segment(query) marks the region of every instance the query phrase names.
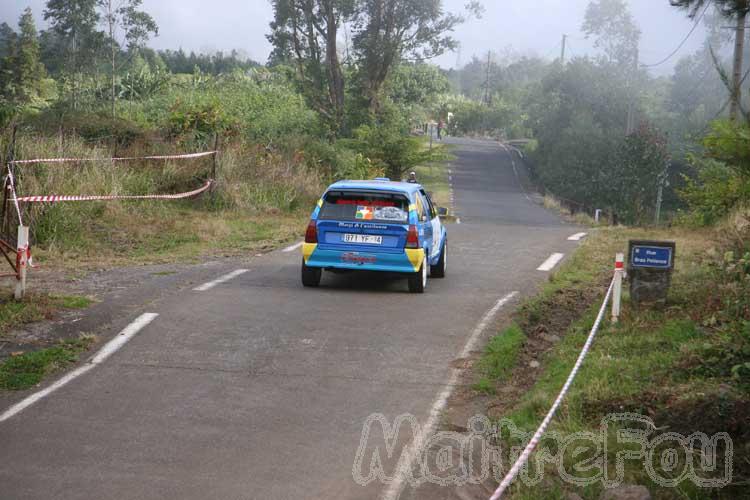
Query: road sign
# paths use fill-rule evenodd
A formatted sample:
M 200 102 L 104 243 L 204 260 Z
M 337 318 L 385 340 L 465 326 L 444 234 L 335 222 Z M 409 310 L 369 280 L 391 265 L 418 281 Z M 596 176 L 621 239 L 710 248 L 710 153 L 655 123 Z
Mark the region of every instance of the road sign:
M 665 304 L 668 292 L 671 285 L 671 279 L 675 258 L 675 243 L 667 241 L 656 241 L 630 240 L 629 245 L 629 251 L 628 274 L 630 278 L 630 296 L 634 305 L 645 303 Z
M 661 246 L 639 245 L 633 244 L 631 251 L 631 267 L 636 268 L 668 269 L 672 268 L 673 246 Z

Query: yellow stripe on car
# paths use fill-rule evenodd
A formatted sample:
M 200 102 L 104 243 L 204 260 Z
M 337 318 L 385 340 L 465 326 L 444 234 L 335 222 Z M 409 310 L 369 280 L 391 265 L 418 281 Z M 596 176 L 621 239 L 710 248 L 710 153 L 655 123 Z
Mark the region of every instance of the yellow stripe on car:
M 317 244 L 313 243 L 304 243 L 302 247 L 302 252 L 304 260 L 307 263 L 313 253 L 316 249 L 317 248 Z
M 406 254 L 413 267 L 415 272 L 419 271 L 423 262 L 425 258 L 425 253 L 424 249 L 406 249 Z

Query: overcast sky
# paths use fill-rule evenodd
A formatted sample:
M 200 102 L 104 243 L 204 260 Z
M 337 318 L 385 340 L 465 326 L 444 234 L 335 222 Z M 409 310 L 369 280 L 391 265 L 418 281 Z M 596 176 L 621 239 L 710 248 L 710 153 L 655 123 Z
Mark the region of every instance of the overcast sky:
M 482 20 L 472 20 L 457 29 L 455 36 L 462 42 L 461 61 L 465 63 L 474 55 L 485 55 L 489 49 L 501 54 L 510 47 L 517 52 L 552 57 L 559 55 L 561 35 L 565 33 L 571 36 L 569 43 L 570 55 L 580 55 L 591 52 L 590 42 L 584 39 L 580 29 L 588 0 L 483 0 L 486 12 Z M 270 47 L 265 37 L 272 14 L 269 0 L 143 0 L 143 8 L 155 18 L 160 28 L 160 35 L 150 43 L 151 47 L 206 51 L 240 49 L 257 61 L 265 61 L 270 51 Z M 629 0 L 632 11 L 643 32 L 641 59 L 645 63 L 651 63 L 662 59 L 674 49 L 693 26 L 683 12 L 669 6 L 669 0 Z M 39 22 L 39 28 L 43 27 L 42 14 L 46 0 L 0 0 L 0 20 L 15 26 L 24 7 L 31 6 Z M 689 53 L 697 48 L 703 40 L 704 32 L 701 26 L 677 56 L 659 69 L 659 73 L 669 72 L 679 56 Z M 436 61 L 443 67 L 454 66 L 458 59 L 458 53 L 444 55 Z M 467 0 L 444 0 L 447 10 L 459 12 Z

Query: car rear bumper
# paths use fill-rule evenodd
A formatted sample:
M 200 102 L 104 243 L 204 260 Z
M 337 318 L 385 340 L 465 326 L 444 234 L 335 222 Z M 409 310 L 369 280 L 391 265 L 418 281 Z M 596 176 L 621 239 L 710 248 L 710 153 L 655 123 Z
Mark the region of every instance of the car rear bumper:
M 419 270 L 425 258 L 425 253 L 423 249 L 407 249 L 401 252 L 388 253 L 384 252 L 371 252 L 340 250 L 321 248 L 316 244 L 309 244 L 305 243 L 302 249 L 303 256 L 308 267 L 377 271 L 408 273 L 413 273 Z

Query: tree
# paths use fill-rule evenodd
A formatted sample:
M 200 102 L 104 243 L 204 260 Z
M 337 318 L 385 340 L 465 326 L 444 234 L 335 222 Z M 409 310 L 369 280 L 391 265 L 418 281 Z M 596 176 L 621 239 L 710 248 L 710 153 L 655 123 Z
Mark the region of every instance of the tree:
M 12 57 L 12 65 L 14 93 L 14 100 L 20 104 L 27 104 L 39 95 L 42 81 L 45 76 L 45 70 L 40 60 L 40 50 L 39 41 L 31 9 L 27 8 L 22 15 L 19 22 L 19 33 L 15 53 Z
M 666 137 L 648 123 L 642 123 L 633 133 L 626 137 L 617 149 L 611 161 L 609 182 L 610 204 L 624 220 L 641 224 L 649 222 L 654 213 L 660 181 L 666 178 L 669 158 Z
M 16 33 L 7 23 L 3 22 L 0 26 L 0 60 L 6 57 L 12 52 L 11 49 L 12 46 L 15 42 Z
M 321 115 L 328 126 L 332 139 L 338 135 L 343 121 L 345 100 L 345 83 L 338 52 L 338 34 L 341 24 L 352 15 L 355 0 L 273 0 L 274 20 L 271 24 L 272 33 L 267 37 L 274 47 L 271 59 L 275 61 L 289 61 L 294 64 L 301 89 L 311 106 Z
M 458 25 L 464 21 L 464 17 L 443 12 L 442 0 L 360 0 L 354 18 L 353 46 L 360 70 L 363 76 L 362 81 L 371 112 L 379 110 L 381 89 L 388 78 L 392 68 L 404 58 L 422 61 L 431 59 L 457 47 L 457 41 L 448 34 Z M 481 6 L 476 2 L 467 3 L 467 8 L 477 16 L 481 15 Z
M 95 9 L 97 0 L 48 0 L 46 9 L 44 13 L 44 19 L 50 22 L 51 29 L 60 39 L 64 46 L 67 62 L 65 70 L 72 76 L 72 98 L 73 108 L 77 108 L 80 76 L 86 65 L 90 63 L 90 58 L 97 47 L 98 42 L 95 30 L 99 17 Z
M 733 73 L 730 90 L 731 96 L 730 119 L 735 121 L 741 108 L 741 91 L 742 69 L 745 39 L 745 26 L 747 18 L 750 13 L 750 0 L 715 0 L 714 3 L 719 9 L 723 15 L 729 18 L 735 18 L 737 24 L 733 68 Z M 711 0 L 670 0 L 671 5 L 688 10 L 689 17 L 694 18 L 707 7 Z M 746 115 L 747 119 L 750 123 L 750 115 Z
M 13 59 L 13 55 L 16 51 L 17 35 L 13 29 L 6 23 L 0 24 L 0 96 L 6 100 L 12 100 L 12 86 L 13 74 L 12 69 Z
M 639 41 L 641 33 L 632 16 L 624 0 L 595 0 L 590 3 L 586 9 L 585 18 L 582 28 L 587 37 L 595 37 L 594 46 L 602 49 L 611 63 L 629 72 L 636 62 Z
M 117 68 L 116 59 L 120 48 L 117 38 L 118 30 L 122 30 L 129 50 L 134 51 L 138 49 L 153 35 L 158 35 L 158 26 L 152 17 L 148 13 L 138 10 L 143 0 L 97 0 L 97 6 L 101 9 L 108 31 L 110 50 L 111 104 L 111 113 L 114 118 L 116 114 L 116 80 Z

